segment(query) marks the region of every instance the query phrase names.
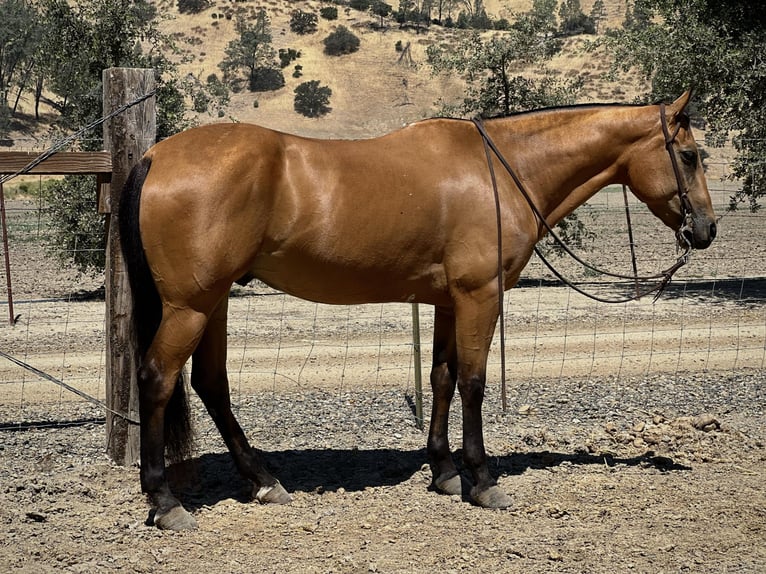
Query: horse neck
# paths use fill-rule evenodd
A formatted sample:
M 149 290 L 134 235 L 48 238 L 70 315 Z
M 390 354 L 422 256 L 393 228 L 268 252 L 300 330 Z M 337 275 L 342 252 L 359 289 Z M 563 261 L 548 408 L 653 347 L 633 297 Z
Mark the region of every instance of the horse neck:
M 497 137 L 496 143 L 524 185 L 530 197 L 549 224 L 553 225 L 571 213 L 602 188 L 615 183 L 624 183 L 626 178 L 624 161 L 629 151 L 648 135 L 655 126 L 657 119 L 649 120 L 644 108 L 628 106 L 589 106 L 542 111 L 493 121 L 492 137 Z

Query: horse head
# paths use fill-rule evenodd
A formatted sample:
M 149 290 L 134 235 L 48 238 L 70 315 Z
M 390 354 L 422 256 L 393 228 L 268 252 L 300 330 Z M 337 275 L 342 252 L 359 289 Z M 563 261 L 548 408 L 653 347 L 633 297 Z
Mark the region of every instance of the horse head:
M 635 148 L 628 161 L 628 184 L 635 195 L 649 207 L 650 211 L 677 233 L 679 243 L 699 249 L 706 249 L 717 235 L 716 219 L 708 189 L 698 148 L 693 136 L 689 117 L 686 111 L 692 92 L 687 91 L 672 104 L 659 106 L 659 112 L 652 121 L 651 133 Z

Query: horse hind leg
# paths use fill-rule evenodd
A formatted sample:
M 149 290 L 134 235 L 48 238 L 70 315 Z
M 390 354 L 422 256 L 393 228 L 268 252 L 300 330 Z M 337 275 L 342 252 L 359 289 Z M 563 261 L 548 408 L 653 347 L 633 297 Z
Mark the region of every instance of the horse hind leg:
M 187 410 L 170 408 L 174 396 L 184 392 L 180 374 L 198 341 L 207 319 L 205 315 L 188 309 L 181 310 L 165 309 L 161 323 L 138 371 L 139 405 L 141 422 L 140 473 L 142 490 L 147 493 L 156 507 L 153 520 L 155 525 L 162 529 L 182 530 L 196 528 L 196 522 L 170 490 L 166 475 L 165 460 L 166 436 L 174 436 L 173 429 L 179 429 L 183 432 L 189 428 Z
M 291 497 L 278 481 L 266 471 L 259 456 L 250 446 L 246 437 L 231 409 L 229 386 L 226 370 L 227 342 L 226 324 L 227 318 L 228 300 L 226 296 L 219 304 L 211 315 L 199 344 L 193 355 L 191 384 L 202 400 L 215 423 L 234 460 L 239 472 L 254 483 L 253 497 L 261 503 L 287 504 L 291 502 Z

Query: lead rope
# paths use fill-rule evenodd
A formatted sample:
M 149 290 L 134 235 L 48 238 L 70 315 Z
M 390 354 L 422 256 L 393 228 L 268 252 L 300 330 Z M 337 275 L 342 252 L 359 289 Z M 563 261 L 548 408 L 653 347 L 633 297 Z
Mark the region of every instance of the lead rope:
M 633 235 L 631 218 L 630 213 L 627 192 L 627 186 L 623 183 L 622 188 L 625 210 L 631 257 L 632 267 L 635 279 L 635 286 L 636 296 L 640 293 L 636 259 L 634 238 Z
M 497 275 L 500 330 L 501 386 L 501 399 L 503 412 L 507 412 L 506 378 L 505 345 L 504 296 L 504 271 L 502 255 L 502 220 L 501 215 L 499 193 L 490 149 L 486 138 L 482 138 L 483 140 L 490 175 L 494 194 L 496 217 L 497 241 Z

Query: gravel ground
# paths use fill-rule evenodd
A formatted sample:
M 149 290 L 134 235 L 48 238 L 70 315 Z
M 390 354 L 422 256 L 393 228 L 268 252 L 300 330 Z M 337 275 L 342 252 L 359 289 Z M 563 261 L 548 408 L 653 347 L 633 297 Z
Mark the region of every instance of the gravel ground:
M 515 506 L 508 511 L 488 511 L 430 491 L 423 432 L 416 428 L 409 400 L 399 390 L 338 393 L 256 393 L 239 398 L 238 415 L 252 440 L 295 499 L 291 507 L 266 507 L 249 501 L 247 483 L 239 477 L 215 430 L 196 403 L 199 457 L 170 469 L 176 490 L 201 523 L 198 532 L 163 533 L 144 524 L 149 507 L 141 503 L 137 469 L 116 467 L 103 455 L 104 427 L 91 421 L 63 428 L 24 428 L 3 432 L 0 472 L 1 562 L 9 572 L 161 572 L 213 570 L 223 572 L 470 572 L 487 569 L 506 572 L 760 572 L 766 560 L 766 531 L 764 386 L 761 372 L 720 376 L 656 377 L 638 380 L 557 380 L 541 388 L 546 398 L 503 413 L 496 393 L 488 395 L 485 419 L 488 452 L 501 486 L 514 496 Z M 73 404 L 71 420 L 98 417 L 98 412 Z M 459 448 L 459 412 L 453 412 L 453 444 Z

